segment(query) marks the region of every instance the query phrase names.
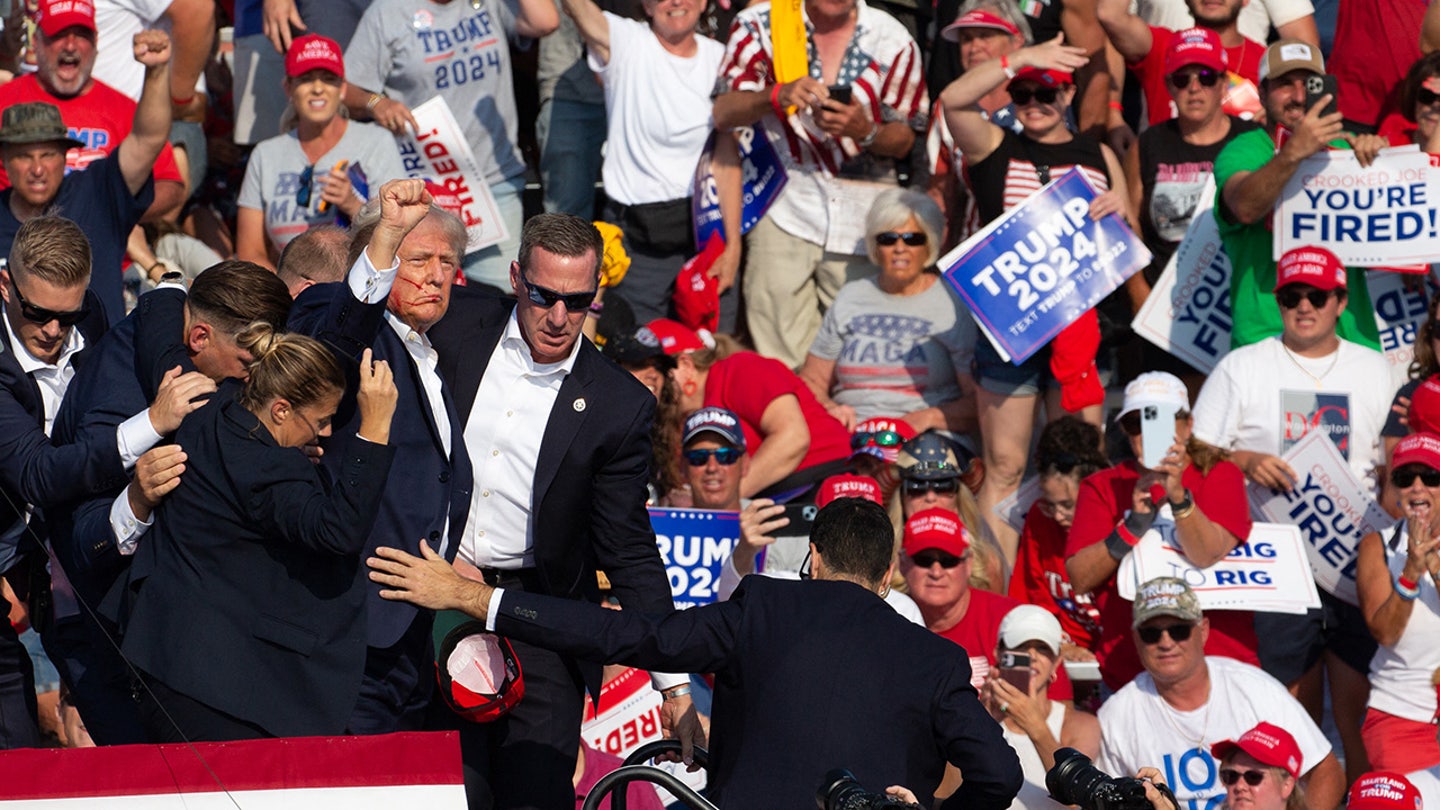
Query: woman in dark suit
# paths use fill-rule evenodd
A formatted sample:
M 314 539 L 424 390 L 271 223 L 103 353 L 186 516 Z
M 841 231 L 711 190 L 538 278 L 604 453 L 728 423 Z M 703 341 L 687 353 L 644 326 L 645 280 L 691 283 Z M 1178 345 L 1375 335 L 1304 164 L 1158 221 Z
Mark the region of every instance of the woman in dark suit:
M 179 485 L 161 502 L 132 569 L 131 588 L 136 594 L 124 641 L 124 653 L 145 675 L 141 712 L 152 742 L 339 734 L 356 702 L 364 661 L 364 582 L 359 557 L 379 505 L 394 451 L 387 445 L 397 394 L 389 367 L 365 351 L 359 370 L 360 427 L 347 448 L 340 474 L 334 481 L 299 449 L 326 434 L 346 386 L 345 375 L 329 350 L 312 338 L 275 332 L 260 323 L 241 333 L 236 342 L 253 355 L 246 383 L 228 379 L 206 405 L 186 419 L 175 438 L 188 457 Z M 141 321 L 137 344 L 178 331 L 164 318 Z

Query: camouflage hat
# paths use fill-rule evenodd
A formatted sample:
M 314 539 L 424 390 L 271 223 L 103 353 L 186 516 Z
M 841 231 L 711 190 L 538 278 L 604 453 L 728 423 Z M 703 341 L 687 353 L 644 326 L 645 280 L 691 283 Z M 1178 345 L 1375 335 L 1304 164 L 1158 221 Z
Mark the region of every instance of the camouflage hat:
M 31 144 L 55 141 L 64 143 L 66 149 L 84 147 L 84 143 L 70 136 L 58 108 L 52 104 L 42 102 L 15 103 L 5 108 L 0 118 L 0 144 Z
M 1138 588 L 1134 602 L 1132 626 L 1137 628 L 1150 619 L 1162 616 L 1168 616 L 1192 622 L 1199 621 L 1204 615 L 1196 595 L 1185 581 L 1171 577 L 1157 577 L 1146 582 Z

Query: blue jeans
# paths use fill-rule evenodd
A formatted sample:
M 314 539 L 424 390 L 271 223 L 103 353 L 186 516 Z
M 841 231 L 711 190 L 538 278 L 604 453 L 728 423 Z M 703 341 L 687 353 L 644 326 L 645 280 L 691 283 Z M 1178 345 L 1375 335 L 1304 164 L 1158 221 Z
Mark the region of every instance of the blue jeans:
M 543 189 L 544 211 L 570 213 L 589 221 L 595 216 L 595 182 L 599 178 L 602 164 L 602 150 L 606 134 L 606 113 L 604 105 L 553 98 L 542 104 L 536 122 L 536 135 L 541 154 L 539 167 Z

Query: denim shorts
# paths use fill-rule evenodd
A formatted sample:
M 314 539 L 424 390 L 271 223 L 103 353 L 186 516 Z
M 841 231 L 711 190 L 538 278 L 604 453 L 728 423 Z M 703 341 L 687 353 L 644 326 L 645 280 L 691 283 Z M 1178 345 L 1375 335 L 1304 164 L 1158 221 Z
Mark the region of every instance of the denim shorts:
M 976 344 L 973 366 L 973 372 L 977 383 L 988 392 L 1004 396 L 1035 396 L 1058 386 L 1049 366 L 1050 352 L 1048 347 L 1041 350 L 1018 366 L 1002 359 L 989 340 L 982 335 Z

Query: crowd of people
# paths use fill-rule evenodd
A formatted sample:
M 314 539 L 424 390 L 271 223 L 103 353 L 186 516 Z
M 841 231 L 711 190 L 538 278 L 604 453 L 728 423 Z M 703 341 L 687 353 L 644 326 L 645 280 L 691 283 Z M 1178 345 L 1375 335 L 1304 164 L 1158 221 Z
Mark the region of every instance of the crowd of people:
M 0 35 L 0 566 L 10 621 L 0 623 L 0 749 L 457 730 L 471 807 L 566 809 L 603 756 L 583 750 L 579 722 L 609 663 L 649 669 L 665 734 L 681 740 L 683 760 L 710 735 L 710 794 L 722 808 L 808 803 L 827 763 L 890 795 L 945 807 L 1056 808 L 1045 778 L 1067 747 L 1142 785 L 1155 807 L 1440 808 L 1440 434 L 1440 276 L 1412 267 L 1403 294 L 1428 304 L 1403 385 L 1382 349 L 1369 280 L 1397 269 L 1349 267 L 1323 244 L 1275 251 L 1275 208 L 1307 158 L 1344 149 L 1368 167 L 1390 146 L 1440 155 L 1440 4 L 1414 0 L 963 0 L 806 0 L 798 6 L 689 0 L 30 0 L 13 3 Z M 1154 258 L 1025 360 L 1014 363 L 944 277 L 942 256 L 1074 168 L 1094 192 L 1083 213 L 1132 228 Z M 1205 573 L 1249 553 L 1265 491 L 1299 499 L 1310 478 L 1286 454 L 1317 432 L 1377 506 L 1350 526 L 1339 579 L 1314 572 L 1316 608 L 1283 613 L 1215 599 Z M 1227 352 L 1206 371 L 1140 337 L 1132 326 L 1193 227 L 1207 221 L 1229 263 Z M 740 534 L 716 573 L 717 605 L 677 611 L 647 507 L 736 512 Z M 502 635 L 524 673 L 524 698 L 483 722 L 448 687 L 439 634 L 461 613 Z M 1160 546 L 1196 578 L 1140 575 L 1142 554 Z M 448 161 L 462 182 L 426 176 Z

